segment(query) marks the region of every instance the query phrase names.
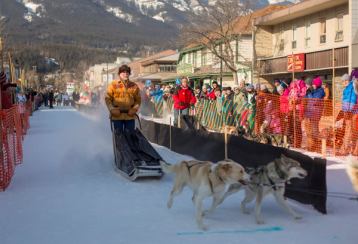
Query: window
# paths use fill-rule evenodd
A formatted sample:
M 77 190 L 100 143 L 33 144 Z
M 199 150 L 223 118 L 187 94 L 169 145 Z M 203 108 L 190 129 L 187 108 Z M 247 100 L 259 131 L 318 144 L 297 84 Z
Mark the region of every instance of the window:
M 292 49 L 298 48 L 297 47 L 297 39 L 296 41 L 297 33 L 297 27 L 298 26 L 294 25 L 292 27 Z
M 208 65 L 207 64 L 207 50 L 205 49 L 206 50 L 202 50 L 201 60 L 202 66 Z
M 284 26 L 282 25 L 280 25 L 280 27 L 278 39 L 279 49 L 280 51 L 284 50 L 285 46 L 284 35 Z
M 166 64 L 160 64 L 159 67 L 159 72 L 176 72 L 176 65 Z
M 321 19 L 320 22 L 320 43 L 322 44 L 326 43 L 326 19 Z
M 196 67 L 197 67 L 197 52 L 196 51 L 192 53 L 193 57 L 193 66 Z
M 309 21 L 307 21 L 305 25 L 305 48 L 309 48 L 310 47 L 311 35 L 311 22 Z
M 335 40 L 336 42 L 341 41 L 343 41 L 343 15 L 341 15 L 337 17 L 337 27 L 336 31 Z

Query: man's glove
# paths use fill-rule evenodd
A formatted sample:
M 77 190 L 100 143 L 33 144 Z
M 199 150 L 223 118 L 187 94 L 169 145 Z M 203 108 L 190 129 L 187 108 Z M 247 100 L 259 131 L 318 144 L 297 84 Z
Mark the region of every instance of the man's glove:
M 110 114 L 114 117 L 116 117 L 120 116 L 121 113 L 119 109 L 117 108 L 113 108 L 110 110 Z
M 138 111 L 138 109 L 136 108 L 132 108 L 128 111 L 128 115 L 130 116 L 134 116 Z

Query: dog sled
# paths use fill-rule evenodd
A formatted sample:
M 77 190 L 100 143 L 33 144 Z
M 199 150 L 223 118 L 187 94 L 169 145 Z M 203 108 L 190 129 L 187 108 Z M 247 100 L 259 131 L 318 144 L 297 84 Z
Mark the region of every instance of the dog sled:
M 129 180 L 134 181 L 139 178 L 148 177 L 156 177 L 160 178 L 163 174 L 160 162 L 164 160 L 161 157 L 143 135 L 137 127 L 133 133 L 128 131 L 122 132 L 115 130 L 112 122 L 111 122 L 114 156 L 114 165 L 115 171 Z

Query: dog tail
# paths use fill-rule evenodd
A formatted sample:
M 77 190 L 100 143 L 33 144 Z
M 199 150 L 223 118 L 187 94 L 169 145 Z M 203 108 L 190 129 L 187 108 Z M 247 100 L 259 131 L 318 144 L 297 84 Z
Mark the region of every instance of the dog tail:
M 349 156 L 348 159 L 347 169 L 347 173 L 353 185 L 354 189 L 358 192 L 358 158 L 351 156 Z
M 162 161 L 160 161 L 160 164 L 162 169 L 164 173 L 174 173 L 175 171 L 175 165 L 172 165 L 166 162 Z

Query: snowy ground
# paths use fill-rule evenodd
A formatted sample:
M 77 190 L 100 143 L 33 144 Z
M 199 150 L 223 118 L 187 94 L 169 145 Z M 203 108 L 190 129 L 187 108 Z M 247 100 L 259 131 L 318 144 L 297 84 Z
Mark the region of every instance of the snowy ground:
M 108 119 L 105 113 L 90 116 L 71 109 L 55 109 L 36 112 L 31 119 L 31 128 L 24 142 L 24 163 L 17 167 L 15 176 L 9 188 L 0 194 L 0 244 L 94 244 L 101 243 L 110 244 L 151 243 L 155 244 L 196 243 L 306 243 L 357 243 L 358 202 L 332 198 L 328 199 L 328 215 L 322 215 L 311 208 L 294 202 L 290 203 L 305 217 L 299 221 L 292 220 L 286 213 L 281 210 L 271 197 L 265 200 L 263 209 L 266 225 L 256 226 L 253 215 L 242 215 L 239 210 L 239 203 L 243 196 L 242 192 L 230 198 L 213 214 L 204 220 L 210 229 L 205 233 L 198 230 L 194 220 L 194 212 L 189 189 L 177 198 L 171 211 L 166 208 L 166 200 L 172 184 L 172 176 L 166 176 L 159 180 L 143 180 L 132 183 L 117 175 L 112 169 L 113 153 Z M 354 193 L 344 170 L 344 165 L 331 162 L 328 168 L 328 188 L 330 192 L 341 192 Z M 171 152 L 161 147 L 155 147 L 168 162 L 173 163 L 186 157 Z

